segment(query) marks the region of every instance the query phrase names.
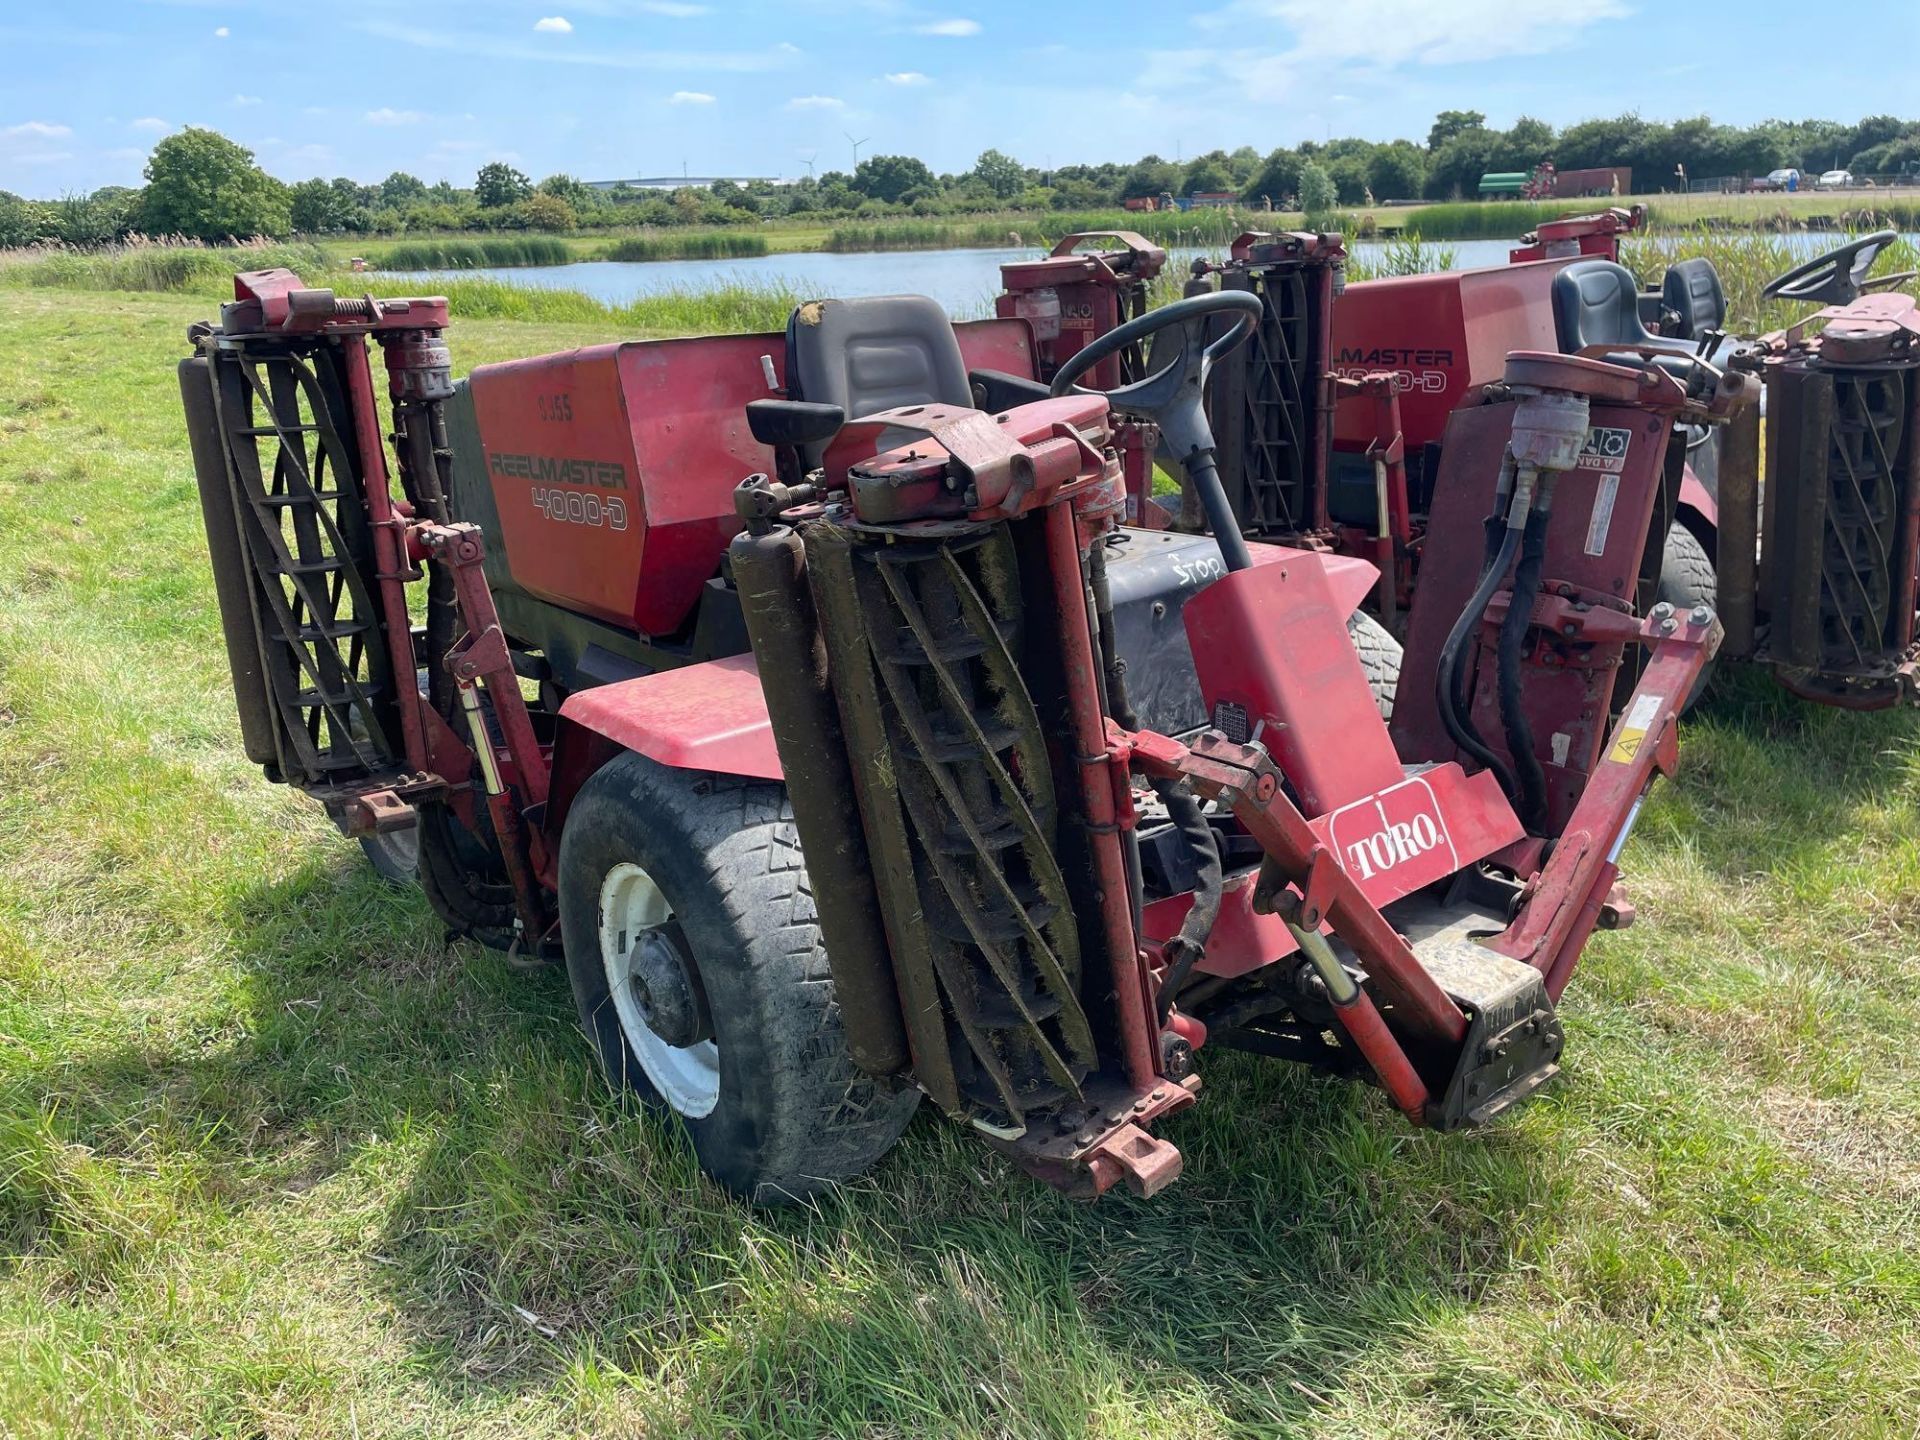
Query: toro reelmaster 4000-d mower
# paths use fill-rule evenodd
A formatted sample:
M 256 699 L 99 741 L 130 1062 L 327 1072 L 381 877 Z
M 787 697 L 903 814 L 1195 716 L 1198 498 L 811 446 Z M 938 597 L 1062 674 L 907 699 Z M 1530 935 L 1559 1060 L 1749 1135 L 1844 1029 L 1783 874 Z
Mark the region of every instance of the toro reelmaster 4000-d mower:
M 1764 458 L 1758 405 L 1727 427 L 1680 421 L 1685 448 L 1671 451 L 1634 589 L 1637 607 L 1713 605 L 1726 621 L 1725 655 L 1768 665 L 1787 688 L 1818 703 L 1875 709 L 1920 696 L 1920 310 L 1909 293 L 1913 271 L 1869 276 L 1895 231 L 1852 238 L 1776 277 L 1762 296 L 1824 307 L 1784 331 L 1743 343 L 1725 334 L 1727 308 L 1719 277 L 1705 257 L 1669 265 L 1658 289 L 1640 291 L 1618 248 L 1644 219 L 1638 208 L 1564 217 L 1523 238 L 1501 266 L 1341 284 L 1345 248 L 1337 235 L 1247 233 L 1223 264 L 1197 260 L 1188 294 L 1230 289 L 1259 297 L 1264 310 L 1251 340 L 1216 377 L 1208 401 L 1219 470 L 1235 524 L 1246 536 L 1371 559 L 1381 573 L 1368 607 L 1390 631 L 1404 634 L 1408 608 L 1450 508 L 1480 506 L 1477 453 L 1454 470 L 1455 426 L 1470 426 L 1483 394 L 1504 387 L 1508 354 L 1529 349 L 1663 367 L 1693 389 L 1712 384 L 1711 368 L 1731 366 L 1764 381 L 1768 420 Z M 1121 304 L 1165 258 L 1134 236 L 1068 236 L 1049 259 L 1005 265 L 1001 312 L 1031 317 L 1039 338 L 1042 372 L 1124 319 Z M 1152 502 L 1149 471 L 1135 466 L 1128 514 L 1139 522 L 1196 530 L 1209 523 L 1188 486 L 1176 517 Z M 1586 463 L 1617 459 L 1618 432 L 1595 426 Z
M 1081 348 L 1042 387 L 1026 320 L 950 324 L 933 302 L 907 297 L 803 305 L 786 334 L 613 344 L 450 375 L 443 300 L 340 300 L 281 271 L 242 276 L 218 326 L 201 327 L 181 376 L 245 744 L 271 777 L 311 791 L 350 835 L 416 831 L 424 891 L 453 929 L 565 963 L 607 1074 L 683 1117 L 703 1167 L 736 1193 L 776 1201 L 867 1168 L 892 1145 L 923 1093 L 1031 1172 L 1074 1193 L 1160 1190 L 1182 1164 L 1155 1124 L 1198 1099 L 1197 1050 L 1227 1044 L 1374 1081 L 1414 1123 L 1445 1129 L 1487 1122 L 1556 1073 L 1563 1043 L 1555 1005 L 1591 932 L 1632 918 L 1615 885 L 1620 851 L 1649 784 L 1675 761 L 1675 712 L 1720 638 L 1709 610 L 1637 612 L 1633 589 L 1677 419 L 1717 424 L 1753 385 L 1736 374 L 1688 385 L 1657 367 L 1519 352 L 1450 440 L 1450 464 L 1476 477 L 1477 511 L 1436 516 L 1390 729 L 1347 620 L 1375 577 L 1366 561 L 1242 541 L 1215 473 L 1203 397 L 1209 367 L 1246 338 L 1261 306 L 1245 293 L 1199 296 L 1132 319 Z M 1219 540 L 1121 527 L 1124 451 L 1159 438 L 1215 519 Z M 1100 393 L 1075 383 L 1150 340 L 1139 376 Z M 369 340 L 384 352 L 390 419 L 381 422 Z M 1629 696 L 1612 703 L 1627 653 L 1646 648 Z

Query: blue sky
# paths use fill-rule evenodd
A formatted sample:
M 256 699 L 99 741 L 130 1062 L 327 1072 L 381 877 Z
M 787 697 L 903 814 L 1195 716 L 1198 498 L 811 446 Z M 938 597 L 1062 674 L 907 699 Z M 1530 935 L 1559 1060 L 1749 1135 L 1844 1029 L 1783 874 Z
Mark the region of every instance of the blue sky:
M 481 162 L 503 158 L 534 175 L 785 174 L 849 167 L 852 151 L 916 153 L 939 170 L 963 170 L 988 145 L 1039 165 L 1293 143 L 1330 134 L 1421 138 L 1440 108 L 1480 108 L 1498 125 L 1528 113 L 1557 124 L 1632 109 L 1654 119 L 1702 112 L 1740 124 L 1783 113 L 1851 120 L 1868 113 L 1920 114 L 1920 0 L 1858 0 L 1828 13 L 1804 0 L 1745 0 L 1731 8 L 1641 0 L 1205 0 L 1197 7 L 1124 0 L 610 0 L 336 0 L 317 6 L 275 0 L 0 0 L 0 188 L 39 197 L 137 180 L 153 141 L 183 123 L 211 126 L 253 148 L 268 170 L 290 181 L 318 174 L 374 180 L 397 168 L 467 184 Z

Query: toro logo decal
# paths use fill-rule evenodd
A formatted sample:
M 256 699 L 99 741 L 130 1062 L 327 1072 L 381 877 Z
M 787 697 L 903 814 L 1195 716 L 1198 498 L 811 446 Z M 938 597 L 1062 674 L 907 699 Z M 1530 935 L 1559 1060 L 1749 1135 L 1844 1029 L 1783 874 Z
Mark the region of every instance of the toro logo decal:
M 1326 837 L 1343 868 L 1358 881 L 1367 882 L 1379 878 L 1390 883 L 1396 895 L 1408 893 L 1458 869 L 1457 854 L 1432 788 L 1423 777 L 1414 777 L 1328 815 Z

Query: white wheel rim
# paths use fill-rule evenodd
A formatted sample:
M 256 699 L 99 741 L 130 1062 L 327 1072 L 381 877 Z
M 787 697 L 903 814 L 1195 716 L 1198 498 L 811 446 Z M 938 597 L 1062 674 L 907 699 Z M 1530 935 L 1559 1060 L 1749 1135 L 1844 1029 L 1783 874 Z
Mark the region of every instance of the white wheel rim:
M 671 1046 L 649 1027 L 634 988 L 639 943 L 646 931 L 672 918 L 672 909 L 651 877 L 638 865 L 623 862 L 613 867 L 603 879 L 599 903 L 599 943 L 610 992 L 622 1033 L 651 1083 L 675 1112 L 694 1120 L 708 1115 L 718 1102 L 720 1081 L 717 1044 L 709 1038 L 686 1047 Z

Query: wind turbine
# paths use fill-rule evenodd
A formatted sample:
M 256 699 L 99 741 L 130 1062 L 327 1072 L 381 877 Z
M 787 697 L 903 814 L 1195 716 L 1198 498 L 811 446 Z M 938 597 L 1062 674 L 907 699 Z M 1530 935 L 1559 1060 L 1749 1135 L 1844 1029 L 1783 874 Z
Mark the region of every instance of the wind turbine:
M 815 158 L 818 150 L 806 152 L 801 161 L 806 167 L 809 179 L 814 177 Z
M 854 168 L 856 171 L 859 163 L 859 149 L 871 139 L 871 137 L 857 139 L 851 136 L 850 132 L 842 132 L 852 148 Z

